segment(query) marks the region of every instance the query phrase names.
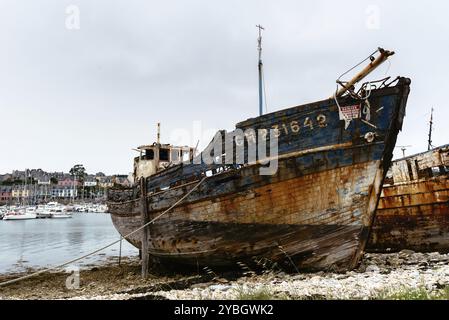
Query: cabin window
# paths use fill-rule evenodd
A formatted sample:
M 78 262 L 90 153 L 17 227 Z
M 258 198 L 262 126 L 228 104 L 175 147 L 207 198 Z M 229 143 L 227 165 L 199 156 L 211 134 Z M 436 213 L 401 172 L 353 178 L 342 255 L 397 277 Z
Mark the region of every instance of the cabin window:
M 159 159 L 161 161 L 169 161 L 169 149 L 163 149 L 161 148 L 159 152 L 160 152 Z
M 437 167 L 432 167 L 433 176 L 437 176 L 444 175 L 446 173 L 446 169 L 445 166 L 442 165 Z
M 153 160 L 154 158 L 154 151 L 151 149 L 149 149 L 145 151 L 145 160 Z
M 182 150 L 182 161 L 185 162 L 189 161 L 190 159 L 190 151 L 188 150 Z
M 424 179 L 431 178 L 433 176 L 433 172 L 431 168 L 425 168 L 418 171 L 418 178 L 420 179 Z
M 180 150 L 178 149 L 172 149 L 171 152 L 171 161 L 175 163 L 179 161 L 180 155 L 179 157 Z
M 412 165 L 411 161 L 406 161 L 408 172 L 409 180 L 412 181 L 414 180 L 413 169 L 412 170 Z

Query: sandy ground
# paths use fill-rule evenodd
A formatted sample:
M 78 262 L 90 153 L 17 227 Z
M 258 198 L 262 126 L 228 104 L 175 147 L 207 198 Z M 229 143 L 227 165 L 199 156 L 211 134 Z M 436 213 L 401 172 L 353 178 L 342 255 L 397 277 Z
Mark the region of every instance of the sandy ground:
M 209 269 L 199 274 L 179 274 L 157 271 L 152 271 L 148 279 L 143 280 L 140 275 L 140 267 L 138 259 L 125 259 L 119 267 L 116 261 L 107 263 L 101 266 L 84 269 L 79 272 L 79 287 L 75 279 L 76 274 L 63 272 L 45 274 L 0 288 L 0 299 L 179 299 L 250 299 L 254 298 L 301 299 L 378 299 L 405 290 L 423 290 L 430 295 L 449 288 L 449 254 L 429 253 L 420 253 L 404 250 L 399 253 L 385 254 L 366 254 L 359 267 L 355 270 L 341 274 L 321 272 L 315 273 L 287 274 L 279 270 L 269 270 L 254 272 L 245 268 L 240 272 L 219 273 Z M 10 274 L 0 276 L 0 282 L 15 278 L 24 274 Z

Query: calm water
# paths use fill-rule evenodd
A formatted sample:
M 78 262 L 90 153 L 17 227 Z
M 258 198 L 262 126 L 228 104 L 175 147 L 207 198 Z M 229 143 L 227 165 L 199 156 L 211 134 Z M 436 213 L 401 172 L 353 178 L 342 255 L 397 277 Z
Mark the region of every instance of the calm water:
M 0 273 L 15 271 L 22 271 L 30 267 L 46 267 L 56 265 L 90 252 L 119 239 L 119 234 L 114 227 L 109 214 L 97 213 L 74 213 L 71 219 L 40 219 L 13 221 L 0 220 Z M 112 257 L 119 257 L 119 242 L 117 244 L 97 254 L 74 264 L 80 267 L 102 261 Z M 137 256 L 139 251 L 125 240 L 122 243 L 122 256 Z

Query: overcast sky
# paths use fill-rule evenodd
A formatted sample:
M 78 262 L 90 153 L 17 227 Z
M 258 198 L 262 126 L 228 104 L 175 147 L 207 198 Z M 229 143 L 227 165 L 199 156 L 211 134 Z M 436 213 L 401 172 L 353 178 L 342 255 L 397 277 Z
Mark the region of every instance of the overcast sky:
M 435 107 L 434 146 L 449 143 L 448 68 L 449 36 L 448 1 L 342 1 L 157 1 L 108 1 L 0 0 L 0 9 L 0 173 L 27 168 L 40 168 L 50 171 L 68 171 L 75 162 L 84 164 L 88 172 L 125 173 L 132 171 L 132 148 L 155 141 L 156 122 L 162 122 L 162 141 L 169 143 L 196 144 L 195 131 L 202 129 L 201 146 L 209 142 L 215 129 L 233 129 L 236 122 L 258 115 L 256 24 L 265 26 L 263 46 L 268 112 L 327 98 L 334 90 L 337 76 L 381 46 L 396 51 L 396 55 L 373 75 L 371 79 L 400 75 L 410 77 L 412 82 L 404 129 L 398 140 L 398 145 L 411 145 L 407 154 L 426 150 L 430 107 Z M 79 8 L 79 29 L 75 19 Z M 396 157 L 402 153 L 397 148 Z

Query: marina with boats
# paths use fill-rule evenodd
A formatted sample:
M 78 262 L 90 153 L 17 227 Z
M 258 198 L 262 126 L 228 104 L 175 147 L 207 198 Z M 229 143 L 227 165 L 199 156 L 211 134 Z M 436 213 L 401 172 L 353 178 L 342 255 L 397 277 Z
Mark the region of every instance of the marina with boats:
M 50 202 L 44 205 L 30 206 L 4 206 L 0 207 L 0 220 L 18 220 L 39 219 L 52 218 L 56 219 L 67 218 L 71 218 L 73 213 L 80 212 L 103 213 L 107 213 L 108 210 L 106 205 L 96 204 L 65 205 L 54 202 Z

